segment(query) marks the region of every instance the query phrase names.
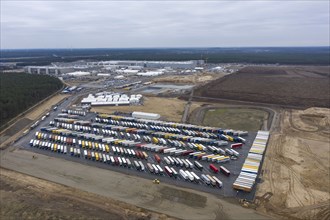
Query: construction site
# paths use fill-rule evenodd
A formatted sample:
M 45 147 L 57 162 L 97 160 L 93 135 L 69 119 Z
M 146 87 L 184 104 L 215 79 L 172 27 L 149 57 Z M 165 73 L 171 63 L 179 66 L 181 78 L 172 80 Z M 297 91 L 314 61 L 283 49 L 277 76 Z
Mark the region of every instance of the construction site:
M 226 190 L 234 188 L 223 181 L 225 187 L 221 189 L 204 186 L 202 191 L 192 183 L 179 180 L 175 185 L 168 176 L 146 178 L 149 173 L 136 175 L 123 171 L 121 167 L 108 169 L 99 163 L 93 161 L 79 162 L 77 158 L 59 156 L 53 152 L 29 147 L 29 141 L 50 119 L 40 120 L 48 111 L 54 119 L 62 109 L 79 108 L 80 101 L 89 94 L 100 92 L 107 89 L 97 87 L 105 80 L 91 81 L 76 81 L 83 90 L 69 94 L 59 94 L 46 100 L 19 117 L 14 124 L 1 132 L 1 201 L 9 201 L 1 209 L 2 216 L 14 216 L 14 218 L 31 218 L 44 219 L 53 216 L 69 219 L 77 218 L 79 212 L 82 219 L 88 219 L 88 210 L 94 210 L 96 220 L 111 216 L 115 219 L 280 219 L 326 219 L 330 218 L 329 201 L 329 161 L 330 111 L 323 103 L 327 97 L 325 93 L 317 100 L 318 93 L 300 93 L 303 100 L 297 103 L 289 98 L 284 102 L 267 103 L 262 101 L 263 88 L 249 92 L 255 94 L 253 99 L 247 99 L 245 95 L 232 97 L 228 95 L 229 89 L 237 94 L 246 87 L 222 86 L 227 82 L 231 85 L 234 75 L 193 73 L 182 78 L 158 76 L 153 79 L 152 83 L 184 85 L 193 84 L 192 88 L 179 93 L 164 90 L 163 94 L 143 94 L 143 102 L 139 105 L 109 106 L 92 106 L 87 116 L 94 123 L 96 112 L 110 115 L 115 113 L 125 117 L 133 112 L 148 112 L 159 114 L 161 121 L 197 125 L 203 127 L 216 127 L 244 131 L 254 134 L 260 130 L 269 131 L 269 139 L 256 181 L 255 194 L 251 197 L 244 197 L 240 190 L 237 195 Z M 259 69 L 253 66 L 254 73 L 248 72 L 257 83 L 262 72 L 268 73 L 271 77 L 294 78 L 293 83 L 301 77 L 308 81 L 311 73 L 311 84 L 317 83 L 322 91 L 329 91 L 323 84 L 330 78 L 325 68 L 301 67 L 281 67 L 281 74 L 274 73 L 275 66 L 270 72 L 264 67 Z M 233 182 L 239 177 L 239 172 L 233 172 Z M 218 96 L 212 87 L 223 90 Z M 136 89 L 148 89 L 150 83 L 142 86 Z M 123 94 L 128 92 L 123 88 L 115 91 Z M 36 121 L 40 121 L 36 128 L 29 129 Z M 244 162 L 243 158 L 237 167 L 241 170 Z M 155 178 L 160 180 L 159 184 L 152 183 Z M 211 88 L 209 96 L 204 88 Z M 137 94 L 134 87 L 130 94 Z M 150 157 L 154 158 L 154 153 L 150 154 L 146 151 Z M 251 147 L 254 138 L 249 141 Z M 51 211 L 48 202 L 53 205 Z M 286 82 L 289 88 L 291 82 Z M 282 71 L 289 71 L 288 75 Z M 199 176 L 199 172 L 192 170 Z

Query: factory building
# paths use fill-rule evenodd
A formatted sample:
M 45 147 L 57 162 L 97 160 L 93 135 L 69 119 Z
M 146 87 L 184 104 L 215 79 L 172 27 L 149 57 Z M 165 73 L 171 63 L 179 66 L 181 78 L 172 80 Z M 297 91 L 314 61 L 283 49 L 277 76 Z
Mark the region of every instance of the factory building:
M 200 60 L 180 61 L 138 61 L 121 60 L 117 61 L 108 61 L 92 62 L 87 64 L 94 66 L 115 67 L 119 68 L 126 67 L 133 67 L 130 69 L 141 69 L 141 67 L 148 68 L 164 68 L 166 67 L 184 69 L 192 69 L 199 65 L 203 65 L 204 64 L 204 60 Z
M 73 68 L 63 67 L 45 66 L 28 66 L 24 68 L 25 72 L 32 74 L 37 74 L 52 75 L 57 76 L 71 72 L 75 71 L 74 70 Z
M 93 106 L 111 106 L 130 105 L 136 105 L 140 103 L 142 98 L 142 95 L 138 94 L 133 94 L 129 96 L 125 94 L 102 92 L 103 93 L 98 93 L 94 95 L 90 93 L 87 97 L 82 99 L 81 104 L 87 104 Z

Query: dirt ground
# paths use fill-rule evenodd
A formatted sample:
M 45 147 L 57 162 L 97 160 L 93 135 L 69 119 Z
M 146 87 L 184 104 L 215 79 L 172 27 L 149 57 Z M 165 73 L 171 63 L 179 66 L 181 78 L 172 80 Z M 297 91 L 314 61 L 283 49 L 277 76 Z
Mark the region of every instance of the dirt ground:
M 257 213 L 253 210 L 244 208 L 238 205 L 237 201 L 229 199 L 223 199 L 210 194 L 163 183 L 158 185 L 152 184 L 151 180 L 128 175 L 70 161 L 38 154 L 34 154 L 28 151 L 8 148 L 7 150 L 1 152 L 0 166 L 5 168 L 10 169 L 71 187 L 76 188 L 71 192 L 75 195 L 79 196 L 80 201 L 88 200 L 88 204 L 95 203 L 99 205 L 103 205 L 103 200 L 92 200 L 90 194 L 83 194 L 80 190 L 99 195 L 126 203 L 149 210 L 153 212 L 160 213 L 177 218 L 202 220 L 213 219 L 270 219 L 269 217 Z M 47 195 L 47 190 L 36 185 L 38 193 Z M 68 201 L 64 203 L 69 206 L 74 205 L 75 202 Z M 32 155 L 37 155 L 37 159 L 32 159 Z M 49 200 L 49 204 L 53 204 L 53 200 Z M 65 193 L 72 190 L 70 188 L 65 191 Z M 49 185 L 56 188 L 57 185 Z M 61 196 L 60 192 L 55 194 Z M 73 215 L 71 211 L 67 214 Z M 29 178 L 25 180 L 29 183 Z M 114 205 L 118 204 L 114 201 Z M 75 210 L 79 213 L 79 209 Z M 22 177 L 23 181 L 26 178 Z M 21 193 L 24 194 L 24 189 Z
M 40 105 L 34 110 L 27 114 L 26 117 L 27 118 L 31 120 L 35 120 L 45 113 L 50 110 L 52 106 L 56 104 L 65 98 L 69 96 L 70 95 L 59 94 L 48 100 Z
M 42 220 L 47 219 L 116 219 L 128 219 L 132 220 L 137 219 L 175 219 L 164 214 L 156 213 L 125 203 L 116 201 L 112 199 L 102 196 L 86 192 L 70 187 L 50 182 L 9 170 L 0 168 L 0 181 L 1 187 L 0 191 L 1 213 L 2 219 L 38 219 Z
M 150 97 L 144 96 L 144 104 L 137 106 L 116 106 L 94 107 L 90 110 L 105 113 L 112 113 L 115 111 L 127 112 L 140 111 L 160 114 L 162 118 L 168 121 L 180 122 L 182 117 L 186 101 L 175 98 Z M 204 103 L 196 103 L 192 104 L 190 111 L 192 111 L 196 108 L 202 105 Z
M 308 66 L 280 66 L 276 67 L 256 66 L 250 66 L 242 69 L 235 73 L 231 74 L 210 82 L 205 85 L 200 87 L 194 91 L 194 96 L 199 97 L 217 98 L 231 100 L 235 100 L 282 105 L 292 107 L 300 107 L 304 108 L 313 107 L 330 107 L 329 97 L 330 91 L 330 70 L 329 66 Z
M 203 83 L 216 79 L 225 75 L 224 73 L 210 74 L 212 73 L 196 73 L 198 74 L 186 75 L 172 76 L 168 76 L 160 77 L 153 79 L 153 82 L 158 83 L 162 82 L 163 83 L 171 83 L 190 84 L 196 84 Z
M 330 176 L 329 172 L 330 166 L 330 109 L 312 108 L 306 110 L 283 110 L 280 114 L 280 123 L 278 128 L 272 132 L 267 149 L 265 159 L 262 170 L 262 182 L 258 187 L 257 196 L 261 196 L 268 192 L 274 193 L 268 203 L 262 203 L 258 210 L 262 212 L 286 219 L 330 219 Z

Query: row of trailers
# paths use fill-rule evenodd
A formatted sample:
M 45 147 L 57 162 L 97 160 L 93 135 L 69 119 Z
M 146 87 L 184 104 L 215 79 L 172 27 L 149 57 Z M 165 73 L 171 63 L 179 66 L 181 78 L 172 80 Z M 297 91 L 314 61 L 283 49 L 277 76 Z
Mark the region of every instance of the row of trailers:
M 254 185 L 256 181 L 258 173 L 260 169 L 264 154 L 267 144 L 269 137 L 269 132 L 267 131 L 258 131 L 257 135 L 248 154 L 247 158 L 246 158 L 241 171 L 238 177 L 234 183 L 233 186 L 234 189 L 242 190 L 247 192 L 251 192 Z
M 175 156 L 188 156 L 194 159 L 213 162 L 220 163 L 224 163 L 228 161 L 233 157 L 238 157 L 239 153 L 233 149 L 241 148 L 243 145 L 240 143 L 231 144 L 231 149 L 227 148 L 224 150 L 210 146 L 207 146 L 207 150 L 213 152 L 212 154 L 208 154 L 204 151 L 194 151 L 192 147 L 192 149 L 184 149 L 180 148 L 163 146 L 152 144 L 142 144 L 138 142 L 123 140 L 115 138 L 100 138 L 99 141 L 84 140 L 82 139 L 90 138 L 92 134 L 77 134 L 77 139 L 74 137 L 68 137 L 63 135 L 72 134 L 70 131 L 64 129 L 46 128 L 42 128 L 42 132 L 36 132 L 35 139 L 42 140 L 49 140 L 59 144 L 73 145 L 77 145 L 81 148 L 85 148 L 98 151 L 109 152 L 111 145 L 116 145 L 133 148 L 134 147 L 138 149 L 159 153 L 162 153 Z M 112 146 L 114 152 L 116 152 L 116 148 Z M 126 151 L 135 151 L 123 148 Z
M 198 184 L 201 183 L 215 187 L 221 188 L 223 185 L 219 178 L 214 175 L 205 174 L 203 173 L 199 175 L 192 170 L 188 170 L 188 168 L 192 168 L 195 166 L 198 170 L 203 170 L 203 166 L 198 162 L 194 160 L 194 165 L 188 160 L 183 160 L 173 158 L 178 163 L 169 163 L 162 167 L 162 165 L 148 162 L 145 164 L 142 160 L 147 160 L 148 156 L 144 151 L 134 157 L 131 153 L 131 159 L 126 155 L 124 153 L 120 155 L 121 151 L 117 149 L 117 155 L 110 155 L 105 152 L 105 153 L 86 150 L 81 150 L 80 148 L 64 145 L 54 143 L 35 139 L 31 139 L 30 146 L 41 149 L 48 150 L 52 152 L 63 154 L 68 154 L 74 157 L 83 158 L 89 160 L 126 168 L 134 168 L 139 171 L 145 172 L 147 171 L 152 174 L 172 177 L 181 179 L 181 180 L 193 182 Z M 220 169 L 227 177 L 230 173 L 227 169 L 220 165 Z M 210 168 L 216 174 L 219 170 L 211 163 Z M 181 167 L 186 168 L 186 169 L 178 169 L 172 166 L 176 165 L 178 167 L 181 163 Z M 170 157 L 167 159 L 171 160 L 173 159 Z M 189 165 L 184 166 L 183 164 L 187 164 Z M 181 162 L 185 161 L 185 163 Z
M 67 153 L 72 156 L 81 157 L 93 161 L 97 161 L 119 166 L 134 168 L 156 174 L 169 176 L 193 182 L 202 182 L 208 185 L 221 187 L 223 184 L 216 175 L 220 172 L 224 177 L 222 179 L 227 186 L 229 180 L 232 185 L 232 176 L 230 180 L 224 176 L 230 176 L 233 166 L 224 164 L 240 156 L 239 149 L 244 147 L 245 139 L 239 136 L 230 136 L 238 133 L 230 130 L 222 131 L 197 126 L 191 127 L 183 127 L 176 125 L 173 128 L 178 134 L 167 133 L 170 129 L 158 131 L 160 126 L 165 127 L 169 125 L 165 122 L 158 124 L 161 122 L 129 121 L 128 117 L 115 118 L 110 117 L 105 120 L 99 114 L 93 124 L 93 120 L 85 121 L 72 118 L 61 117 L 55 119 L 53 127 L 47 127 L 41 128 L 41 132 L 36 133 L 36 141 L 41 141 L 42 148 L 61 153 Z M 142 162 L 144 166 L 135 166 L 134 161 L 137 161 L 146 159 L 146 164 Z M 261 150 L 257 148 L 260 141 L 257 137 L 255 145 L 251 152 Z M 205 135 L 216 134 L 217 139 L 204 138 Z M 158 162 L 156 158 L 157 154 L 161 155 Z M 132 163 L 129 158 L 135 158 Z M 182 130 L 181 134 L 176 129 Z M 209 143 L 217 143 L 213 146 Z M 76 114 L 79 112 L 69 112 Z M 81 127 L 85 128 L 81 132 Z M 202 164 L 207 167 L 203 168 Z M 52 142 L 46 144 L 47 141 Z M 226 146 L 222 145 L 226 142 Z M 126 158 L 129 159 L 128 164 Z M 229 144 L 229 141 L 234 143 Z

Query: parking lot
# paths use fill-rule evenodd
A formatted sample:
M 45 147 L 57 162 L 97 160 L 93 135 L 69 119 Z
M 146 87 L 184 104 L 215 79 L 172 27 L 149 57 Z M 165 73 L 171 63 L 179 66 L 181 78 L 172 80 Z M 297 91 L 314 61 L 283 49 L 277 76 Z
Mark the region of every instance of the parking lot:
M 121 126 L 126 119 L 119 116 L 117 121 L 112 115 L 113 120 L 106 122 L 95 113 L 89 112 L 84 116 L 75 116 L 75 119 L 63 118 L 59 121 L 66 121 L 71 123 L 59 122 L 58 115 L 62 114 L 60 106 L 57 110 L 52 112 L 40 125 L 19 141 L 17 145 L 34 152 L 44 154 L 53 157 L 58 157 L 77 162 L 132 175 L 138 176 L 152 180 L 157 178 L 160 182 L 164 182 L 175 185 L 194 189 L 228 197 L 236 197 L 249 199 L 253 199 L 255 191 L 255 186 L 250 193 L 235 190 L 231 187 L 241 170 L 242 166 L 254 140 L 256 133 L 249 133 L 244 137 L 245 141 L 242 148 L 234 148 L 239 154 L 238 158 L 226 154 L 221 157 L 212 155 L 220 155 L 211 151 L 205 143 L 198 145 L 205 147 L 201 149 L 192 148 L 193 141 L 202 142 L 208 138 L 193 137 L 197 135 L 211 135 L 212 132 L 196 132 L 187 140 L 177 140 L 174 138 L 190 136 L 183 135 L 183 131 L 190 132 L 190 130 L 199 129 L 199 127 L 194 127 L 182 129 L 177 128 L 172 130 L 175 134 L 167 138 L 162 138 L 158 135 L 165 134 L 169 134 L 169 132 L 162 132 L 157 129 L 164 129 L 160 126 L 152 125 L 150 121 L 140 121 L 130 126 Z M 214 185 L 206 182 L 201 178 L 202 174 L 211 176 L 214 176 L 222 182 L 222 188 L 218 183 Z M 191 157 L 188 153 L 203 152 L 202 156 L 209 155 L 213 157 L 229 160 L 225 162 L 215 160 L 199 157 Z M 224 140 L 220 141 L 216 138 L 213 143 L 222 145 L 214 148 L 225 150 L 235 143 L 230 141 L 224 146 Z M 230 175 L 226 176 L 220 170 L 216 173 L 209 168 L 211 163 L 218 169 L 223 166 L 230 171 Z M 192 172 L 201 179 L 192 178 L 181 176 L 180 170 Z M 147 163 L 161 166 L 162 172 L 148 169 Z M 170 152 L 165 153 L 164 150 L 172 148 L 183 151 L 183 154 Z M 30 146 L 31 139 L 40 141 L 40 145 Z M 165 171 L 165 167 L 166 166 L 175 170 L 177 175 Z M 197 168 L 193 162 L 197 161 L 203 166 L 202 170 Z M 75 139 L 75 143 L 64 141 L 64 137 Z M 142 163 L 144 168 L 134 165 L 134 161 Z M 82 141 L 88 143 L 89 147 L 78 143 Z M 143 129 L 137 129 L 137 124 L 144 125 Z M 168 161 L 170 157 L 174 163 L 165 162 L 165 156 Z M 50 138 L 50 135 L 54 136 L 63 137 L 59 139 Z M 159 164 L 155 158 L 156 153 L 160 158 Z M 42 137 L 36 136 L 36 132 L 42 132 Z M 75 149 L 79 149 L 81 155 L 78 155 L 78 151 L 69 152 Z M 170 126 L 165 122 L 163 127 L 169 128 Z M 102 147 L 102 145 L 108 145 L 108 150 Z M 78 125 L 83 120 L 86 125 Z M 62 147 L 54 149 L 55 144 Z M 109 158 L 117 159 L 114 163 Z M 126 159 L 130 161 L 131 165 L 127 164 Z M 190 167 L 186 160 L 188 159 L 191 164 Z M 87 151 L 91 155 L 83 154 Z M 162 139 L 167 142 L 165 143 L 160 140 Z M 135 132 L 139 132 L 139 137 Z M 159 139 L 159 143 L 154 142 Z M 101 156 L 96 157 L 96 153 Z M 66 152 L 63 151 L 66 146 Z M 125 158 L 125 164 L 122 158 Z M 52 126 L 48 126 L 51 122 Z M 177 145 L 181 142 L 181 146 Z M 119 152 L 115 152 L 120 148 Z M 118 161 L 119 157 L 122 161 Z M 91 153 L 94 153 L 93 158 Z

